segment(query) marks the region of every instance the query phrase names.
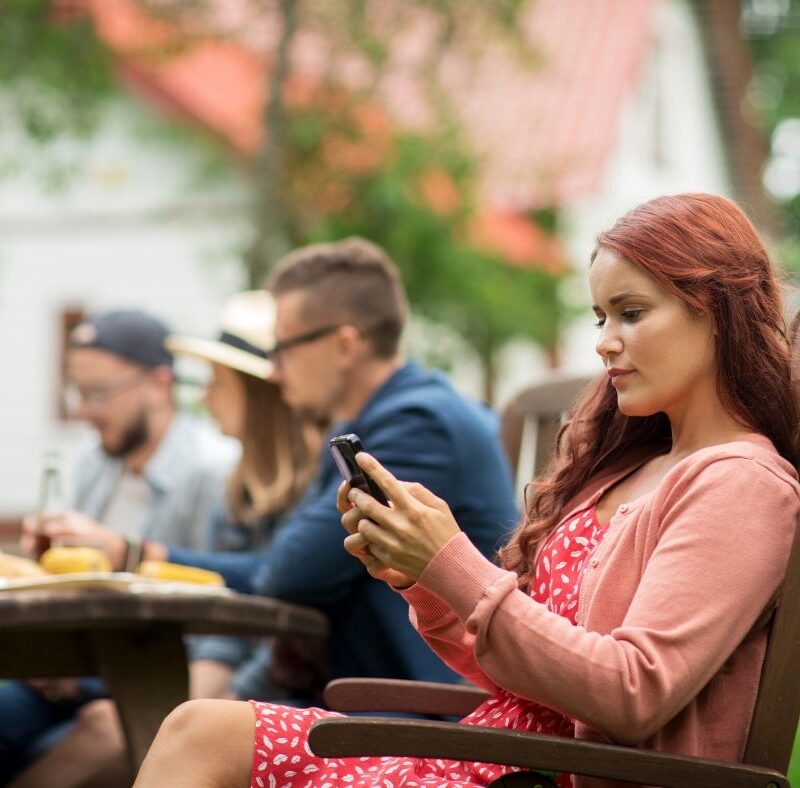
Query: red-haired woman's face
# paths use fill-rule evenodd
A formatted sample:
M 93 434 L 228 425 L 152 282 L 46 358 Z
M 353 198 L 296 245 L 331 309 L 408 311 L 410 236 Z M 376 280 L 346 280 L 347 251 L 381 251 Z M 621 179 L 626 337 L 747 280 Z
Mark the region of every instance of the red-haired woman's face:
M 646 416 L 664 411 L 673 423 L 696 414 L 713 413 L 717 405 L 713 326 L 711 319 L 691 313 L 685 303 L 664 288 L 646 272 L 602 246 L 596 255 L 589 272 L 589 280 L 600 333 L 596 348 L 616 390 L 620 411 L 629 416 Z

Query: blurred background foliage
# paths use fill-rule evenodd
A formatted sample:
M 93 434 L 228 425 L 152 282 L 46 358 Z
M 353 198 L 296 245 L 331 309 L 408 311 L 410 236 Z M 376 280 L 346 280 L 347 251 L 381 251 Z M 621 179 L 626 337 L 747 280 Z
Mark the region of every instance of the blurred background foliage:
M 384 245 L 400 266 L 415 312 L 453 327 L 476 353 L 484 371 L 484 397 L 492 401 L 497 354 L 504 343 L 517 337 L 532 340 L 553 357 L 560 330 L 570 314 L 558 296 L 558 282 L 567 272 L 541 266 L 518 267 L 474 240 L 472 229 L 480 211 L 475 192 L 479 165 L 464 142 L 437 77 L 436 62 L 450 46 L 477 58 L 489 43 L 502 46 L 527 67 L 536 68 L 535 54 L 523 45 L 518 24 L 524 0 L 482 0 L 472 3 L 468 15 L 457 0 L 399 0 L 383 4 L 379 25 L 364 0 L 276 0 L 272 4 L 251 3 L 255 21 L 265 8 L 277 16 L 282 31 L 265 73 L 264 144 L 251 156 L 228 150 L 231 167 L 237 169 L 250 189 L 252 241 L 242 258 L 249 286 L 259 286 L 272 264 L 294 245 L 359 233 Z M 104 107 L 119 93 L 114 61 L 78 0 L 5 0 L 0 28 L 0 81 L 5 86 L 3 122 L 34 143 L 36 155 L 45 156 L 58 138 L 86 138 L 99 128 Z M 419 70 L 435 119 L 429 130 L 413 133 L 395 130 L 375 97 L 394 37 L 403 31 L 402 19 L 414 7 L 434 16 L 436 38 Z M 323 31 L 332 63 L 343 54 L 359 54 L 369 76 L 356 92 L 343 90 L 334 80 L 336 68 L 328 68 L 329 80 L 309 90 L 293 74 L 289 51 L 296 36 L 303 30 Z M 146 56 L 160 59 L 203 38 L 238 37 L 243 31 L 219 28 L 209 0 L 136 0 L 141 7 L 170 25 L 171 36 Z M 186 138 L 198 143 L 197 130 L 186 130 Z M 554 228 L 556 212 L 548 213 L 548 231 Z M 17 158 L 9 166 L 24 166 Z
M 51 0 L 4 0 L 0 28 L 0 79 L 4 92 L 3 100 L 9 103 L 13 113 L 3 112 L 3 124 L 14 122 L 37 143 L 46 144 L 63 135 L 87 136 L 96 130 L 104 101 L 117 93 L 117 88 L 113 72 L 111 55 L 96 36 L 90 19 L 82 15 L 73 16 L 56 10 Z
M 769 139 L 770 156 L 764 174 L 764 185 L 781 206 L 785 234 L 778 243 L 778 258 L 794 281 L 800 281 L 800 3 L 796 0 L 742 0 L 743 30 L 750 44 L 754 62 L 753 79 L 744 110 L 753 122 L 764 125 Z
M 475 241 L 473 229 L 481 209 L 475 192 L 480 163 L 469 151 L 437 78 L 436 61 L 453 45 L 477 59 L 488 44 L 501 45 L 529 68 L 536 68 L 536 54 L 525 47 L 517 27 L 525 0 L 475 1 L 466 15 L 457 0 L 388 0 L 381 23 L 376 25 L 366 0 L 276 0 L 268 4 L 252 1 L 254 20 L 268 8 L 279 20 L 282 32 L 264 77 L 268 99 L 264 112 L 264 145 L 248 157 L 195 129 L 175 124 L 174 140 L 206 150 L 207 173 L 235 169 L 249 186 L 252 241 L 241 257 L 249 285 L 258 286 L 274 261 L 295 245 L 359 232 L 384 245 L 401 266 L 415 312 L 453 327 L 476 352 L 484 368 L 486 398 L 491 399 L 498 348 L 511 339 L 528 338 L 552 356 L 570 312 L 558 297 L 558 283 L 568 272 L 543 265 L 520 268 Z M 82 0 L 4 0 L 0 40 L 1 124 L 29 141 L 37 167 L 57 186 L 68 181 L 69 167 L 54 150 L 59 139 L 88 139 L 102 123 L 104 108 L 121 94 L 114 56 L 97 36 L 92 17 L 83 12 Z M 779 260 L 796 281 L 800 274 L 800 0 L 742 0 L 742 26 L 753 56 L 753 81 L 742 111 L 747 119 L 765 127 L 771 148 L 763 182 L 781 206 L 785 232 L 777 242 Z M 423 9 L 436 17 L 436 39 L 419 71 L 436 118 L 429 131 L 412 133 L 394 128 L 375 97 L 381 77 L 389 66 L 392 40 L 404 30 L 401 18 L 412 8 Z M 241 37 L 243 30 L 219 28 L 211 0 L 136 0 L 143 9 L 170 24 L 173 35 L 146 55 L 162 59 L 205 38 Z M 328 69 L 329 80 L 311 90 L 297 82 L 288 54 L 296 35 L 307 30 L 324 32 L 331 64 L 348 52 L 361 56 L 369 75 L 357 92 L 346 92 L 334 80 L 335 68 Z M 550 210 L 531 218 L 545 231 L 558 232 L 558 211 Z M 0 170 L 26 166 L 30 163 L 16 156 L 0 161 Z M 153 144 L 164 144 L 167 135 L 153 134 Z

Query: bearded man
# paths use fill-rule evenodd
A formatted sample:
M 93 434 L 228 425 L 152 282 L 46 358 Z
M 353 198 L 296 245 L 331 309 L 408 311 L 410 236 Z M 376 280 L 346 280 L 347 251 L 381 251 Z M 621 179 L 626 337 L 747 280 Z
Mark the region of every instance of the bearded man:
M 177 410 L 174 395 L 173 358 L 164 345 L 169 329 L 159 320 L 138 310 L 118 310 L 90 316 L 70 333 L 67 352 L 65 402 L 70 415 L 89 423 L 96 431 L 96 442 L 73 468 L 74 491 L 66 512 L 47 518 L 61 520 L 77 533 L 90 532 L 101 524 L 125 537 L 128 569 L 136 568 L 144 540 L 150 539 L 185 548 L 206 549 L 211 510 L 235 458 L 234 447 L 205 424 Z M 25 682 L 8 681 L 0 685 L 0 785 L 4 785 L 62 737 L 86 704 L 107 694 L 99 678 Z

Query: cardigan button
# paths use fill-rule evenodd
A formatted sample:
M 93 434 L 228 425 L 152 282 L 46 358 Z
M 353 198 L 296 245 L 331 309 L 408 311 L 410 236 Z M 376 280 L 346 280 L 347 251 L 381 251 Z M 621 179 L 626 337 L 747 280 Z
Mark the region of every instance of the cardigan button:
M 623 503 L 619 506 L 618 510 L 620 514 L 624 514 L 628 509 L 628 505 Z
M 596 568 L 599 564 L 599 560 L 597 558 L 593 558 L 590 560 L 590 564 L 592 568 Z

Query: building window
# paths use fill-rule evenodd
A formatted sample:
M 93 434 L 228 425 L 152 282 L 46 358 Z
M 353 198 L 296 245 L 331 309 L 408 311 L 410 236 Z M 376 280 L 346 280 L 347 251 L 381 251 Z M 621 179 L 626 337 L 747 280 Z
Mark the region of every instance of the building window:
M 63 394 L 67 383 L 67 352 L 69 344 L 69 336 L 74 328 L 86 318 L 86 312 L 84 308 L 77 306 L 70 306 L 62 309 L 59 318 L 59 350 L 58 361 L 59 365 L 57 378 L 56 395 L 56 411 L 61 421 L 69 421 L 73 418 L 68 411 Z

